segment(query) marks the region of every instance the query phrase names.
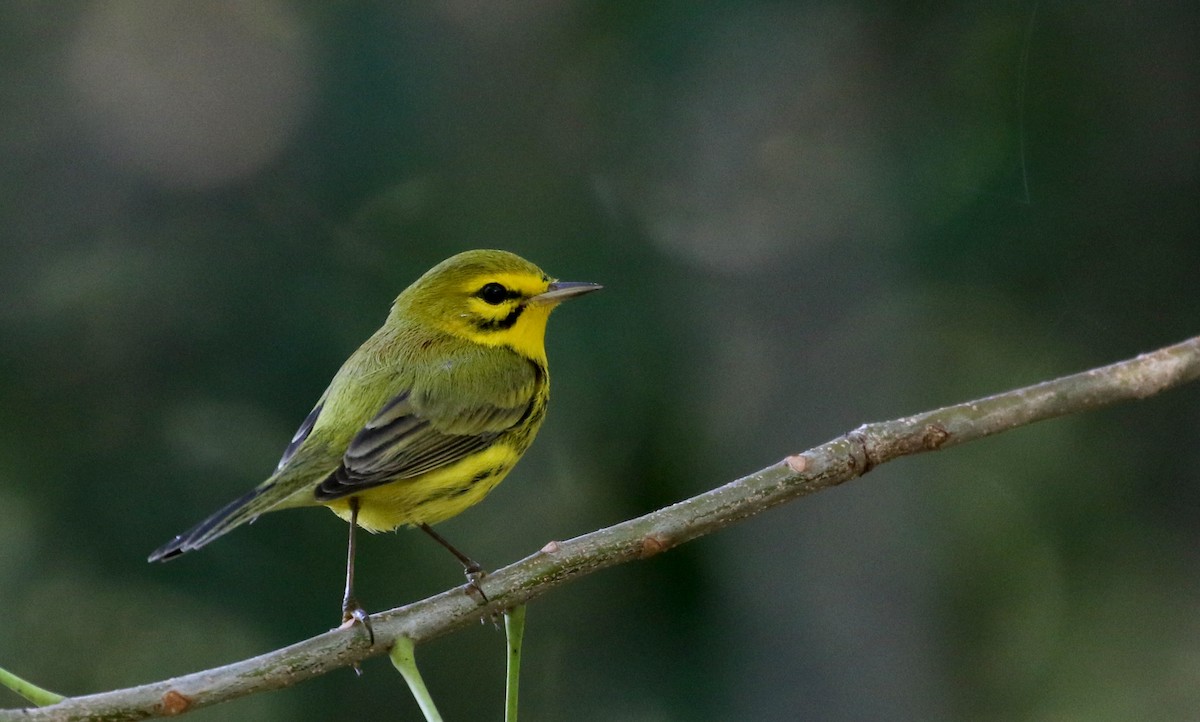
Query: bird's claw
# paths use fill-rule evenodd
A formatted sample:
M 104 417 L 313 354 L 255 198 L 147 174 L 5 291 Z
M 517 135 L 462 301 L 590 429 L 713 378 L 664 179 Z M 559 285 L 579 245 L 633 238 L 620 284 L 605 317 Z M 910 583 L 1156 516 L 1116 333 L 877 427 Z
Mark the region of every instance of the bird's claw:
M 464 588 L 465 593 L 475 599 L 480 604 L 485 604 L 490 600 L 482 589 L 480 583 L 487 574 L 481 567 L 476 564 L 465 568 L 464 572 L 467 580 L 467 583 Z
M 369 644 L 373 646 L 375 642 L 375 637 L 370 619 L 370 615 L 355 600 L 348 600 L 343 606 L 343 621 L 339 628 L 349 628 L 357 624 L 361 625 L 368 635 Z

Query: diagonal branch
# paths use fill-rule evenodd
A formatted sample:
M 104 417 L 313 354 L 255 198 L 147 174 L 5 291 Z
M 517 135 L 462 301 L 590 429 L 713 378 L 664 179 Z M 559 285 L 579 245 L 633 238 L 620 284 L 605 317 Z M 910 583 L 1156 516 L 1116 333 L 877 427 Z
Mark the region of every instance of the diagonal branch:
M 563 542 L 552 542 L 538 552 L 487 577 L 482 584 L 490 601 L 482 607 L 458 588 L 372 617 L 376 643 L 370 646 L 358 628 L 334 630 L 263 655 L 215 669 L 137 687 L 67 699 L 50 707 L 20 710 L 0 710 L 0 721 L 132 720 L 171 715 L 253 693 L 285 687 L 387 651 L 399 635 L 421 643 L 456 630 L 538 596 L 573 579 L 607 567 L 650 556 L 725 527 L 777 505 L 861 476 L 877 465 L 907 455 L 941 449 L 1043 420 L 1146 397 L 1200 377 L 1200 337 L 1121 362 L 973 401 L 886 422 L 868 424 L 814 448 L 709 491 L 654 512 Z

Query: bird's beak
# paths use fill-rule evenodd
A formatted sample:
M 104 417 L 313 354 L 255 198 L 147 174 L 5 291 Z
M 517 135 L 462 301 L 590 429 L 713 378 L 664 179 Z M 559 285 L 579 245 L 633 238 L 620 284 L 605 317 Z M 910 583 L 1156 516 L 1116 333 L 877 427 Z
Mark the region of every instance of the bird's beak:
M 546 291 L 531 298 L 530 303 L 538 305 L 555 305 L 567 299 L 601 289 L 601 285 L 589 282 L 574 282 L 556 281 L 551 283 Z

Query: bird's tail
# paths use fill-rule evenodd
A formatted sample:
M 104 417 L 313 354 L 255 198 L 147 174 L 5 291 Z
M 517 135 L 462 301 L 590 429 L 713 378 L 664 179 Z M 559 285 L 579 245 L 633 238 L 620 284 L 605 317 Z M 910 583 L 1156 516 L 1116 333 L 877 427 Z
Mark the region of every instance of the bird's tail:
M 177 536 L 150 554 L 148 561 L 152 562 L 169 560 L 187 552 L 201 547 L 239 526 L 253 521 L 261 514 L 275 507 L 279 500 L 279 487 L 269 482 L 259 486 L 225 506 L 189 530 Z

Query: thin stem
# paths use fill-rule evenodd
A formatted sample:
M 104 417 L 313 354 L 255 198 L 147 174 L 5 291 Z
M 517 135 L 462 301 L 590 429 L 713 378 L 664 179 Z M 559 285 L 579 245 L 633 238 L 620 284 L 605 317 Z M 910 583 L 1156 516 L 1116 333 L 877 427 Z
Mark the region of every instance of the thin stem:
M 389 654 L 390 660 L 403 677 L 420 708 L 427 722 L 442 722 L 442 718 L 431 697 L 416 664 L 413 639 L 402 636 L 396 639 Z
M 40 707 L 55 704 L 63 700 L 64 696 L 42 688 L 15 675 L 0 667 L 0 685 L 4 686 Z
M 505 612 L 504 616 L 507 645 L 506 692 L 505 722 L 518 722 L 518 699 L 522 646 L 526 613 L 526 605 L 520 604 Z

